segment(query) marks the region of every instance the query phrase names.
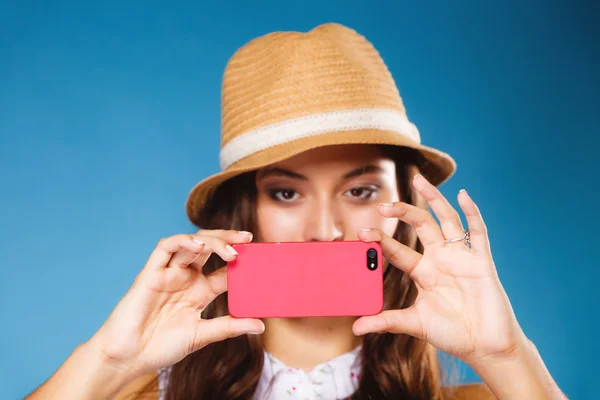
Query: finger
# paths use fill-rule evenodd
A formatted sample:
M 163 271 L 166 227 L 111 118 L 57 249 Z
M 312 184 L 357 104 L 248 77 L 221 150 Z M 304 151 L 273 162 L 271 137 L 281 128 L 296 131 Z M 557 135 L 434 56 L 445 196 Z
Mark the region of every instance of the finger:
M 382 232 L 380 229 L 361 229 L 358 234 L 359 239 L 366 242 L 379 242 L 381 246 L 384 257 L 397 268 L 407 273 L 413 279 L 418 280 L 414 275 L 415 268 L 421 259 L 422 255 L 413 249 L 401 243 Z
M 227 268 L 223 267 L 206 276 L 206 279 L 197 279 L 194 284 L 190 292 L 189 301 L 199 314 L 218 296 L 225 292 L 227 289 Z
M 193 239 L 195 243 L 202 243 L 202 249 L 199 251 L 193 252 L 185 248 L 182 249 L 173 254 L 170 261 L 168 263 L 167 267 L 175 267 L 186 268 L 193 264 L 201 255 L 203 250 L 206 248 L 206 244 L 202 242 L 199 238 L 194 236 Z
M 463 227 L 458 213 L 457 212 L 442 194 L 437 187 L 433 185 L 425 178 L 422 175 L 418 174 L 413 178 L 413 185 L 418 192 L 427 202 L 439 220 L 442 232 L 446 239 L 462 238 L 463 234 Z M 460 244 L 461 242 L 456 242 Z
M 199 254 L 204 249 L 204 244 L 194 240 L 192 236 L 183 234 L 179 234 L 166 238 L 161 239 L 151 254 L 144 268 L 155 269 L 166 268 L 173 255 L 177 252 L 185 249 L 193 253 Z
M 469 229 L 471 244 L 473 251 L 481 253 L 491 253 L 490 245 L 488 237 L 487 228 L 482 216 L 478 207 L 465 190 L 464 189 L 459 192 L 458 199 L 459 204 L 465 215 Z
M 444 242 L 444 237 L 439 227 L 430 212 L 419 208 L 410 204 L 402 202 L 384 203 L 379 206 L 379 211 L 381 215 L 392 218 L 397 218 L 409 224 L 414 227 L 419 238 L 425 248 L 437 245 L 441 246 Z
M 194 350 L 199 349 L 211 343 L 222 340 L 239 336 L 245 334 L 260 334 L 264 332 L 265 327 L 262 321 L 258 319 L 239 319 L 229 316 L 225 316 L 207 320 L 199 320 L 196 329 Z
M 227 267 L 222 267 L 207 276 L 207 281 L 210 286 L 212 290 L 217 296 L 227 291 Z
M 236 259 L 238 255 L 237 251 L 227 242 L 219 237 L 207 235 L 193 235 L 196 239 L 204 243 L 204 247 L 199 257 L 195 259 L 192 266 L 200 271 L 212 253 L 216 254 L 224 260 L 228 262 Z
M 252 241 L 253 235 L 251 232 L 234 230 L 221 230 L 223 229 L 209 230 L 202 229 L 195 233 L 200 236 L 212 236 L 217 237 L 231 244 L 238 243 L 244 243 Z
M 234 261 L 238 254 L 236 250 L 230 244 L 246 243 L 252 240 L 252 234 L 236 234 L 238 235 L 232 234 L 223 235 L 227 239 L 214 235 L 195 235 L 200 241 L 205 242 L 205 248 L 201 255 L 194 261 L 193 266 L 200 271 L 212 253 L 218 254 L 225 262 Z M 233 233 L 238 231 L 229 231 Z
M 356 320 L 353 325 L 353 331 L 355 335 L 359 336 L 367 333 L 386 332 L 397 334 L 407 334 L 417 338 L 424 339 L 423 329 L 419 315 L 416 309 L 412 307 L 400 310 L 387 310 L 375 316 L 368 316 L 362 317 Z

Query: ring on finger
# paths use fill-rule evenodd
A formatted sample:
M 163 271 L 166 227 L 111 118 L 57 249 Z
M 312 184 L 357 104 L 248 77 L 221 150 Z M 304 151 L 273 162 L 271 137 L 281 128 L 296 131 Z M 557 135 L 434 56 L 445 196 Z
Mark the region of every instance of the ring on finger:
M 453 243 L 461 241 L 468 247 L 470 248 L 471 246 L 470 236 L 470 232 L 467 228 L 466 230 L 463 230 L 463 236 L 458 238 L 447 239 L 446 238 L 445 243 Z

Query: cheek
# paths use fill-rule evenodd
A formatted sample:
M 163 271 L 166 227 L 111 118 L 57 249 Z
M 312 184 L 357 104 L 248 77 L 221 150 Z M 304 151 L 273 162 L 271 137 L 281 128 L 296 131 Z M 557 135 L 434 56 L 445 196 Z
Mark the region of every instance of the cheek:
M 399 223 L 397 219 L 383 217 L 378 211 L 377 206 L 368 207 L 354 208 L 345 212 L 345 236 L 344 240 L 358 240 L 358 231 L 363 228 L 376 228 L 380 229 L 389 236 L 393 235 Z

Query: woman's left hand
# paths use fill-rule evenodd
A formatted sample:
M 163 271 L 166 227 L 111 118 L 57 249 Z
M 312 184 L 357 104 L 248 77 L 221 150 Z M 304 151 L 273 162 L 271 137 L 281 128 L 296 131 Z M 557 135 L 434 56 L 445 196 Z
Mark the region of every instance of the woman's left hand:
M 380 242 L 384 255 L 389 262 L 409 275 L 416 285 L 418 293 L 415 303 L 408 308 L 399 310 L 387 310 L 375 316 L 360 317 L 355 323 L 353 329 L 355 334 L 360 335 L 370 332 L 387 332 L 408 334 L 427 341 L 437 348 L 470 364 L 499 359 L 517 354 L 520 349 L 526 347 L 528 340 L 517 322 L 508 298 L 499 280 L 492 257 L 485 225 L 478 208 L 465 191 L 459 192 L 458 201 L 465 215 L 470 232 L 471 248 L 461 241 L 446 244 L 444 240 L 463 237 L 463 229 L 459 215 L 435 186 L 430 183 L 421 175 L 417 175 L 413 181 L 413 186 L 428 203 L 439 220 L 441 228 L 437 223 L 430 212 L 403 202 L 379 206 L 380 213 L 385 217 L 396 218 L 413 226 L 424 247 L 423 255 L 391 238 L 379 230 L 362 230 L 359 234 L 360 240 Z

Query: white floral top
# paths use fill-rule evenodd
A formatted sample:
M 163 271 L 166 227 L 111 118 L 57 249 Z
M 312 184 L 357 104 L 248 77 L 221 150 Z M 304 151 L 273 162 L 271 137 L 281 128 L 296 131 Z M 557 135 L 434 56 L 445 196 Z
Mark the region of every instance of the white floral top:
M 343 399 L 353 394 L 358 387 L 361 367 L 360 346 L 352 351 L 341 355 L 319 365 L 315 367 L 309 372 L 299 369 L 289 367 L 265 350 L 264 365 L 257 389 L 253 397 L 254 400 L 326 400 Z M 170 368 L 166 368 L 159 371 L 159 400 L 163 400 L 167 385 L 170 372 Z

